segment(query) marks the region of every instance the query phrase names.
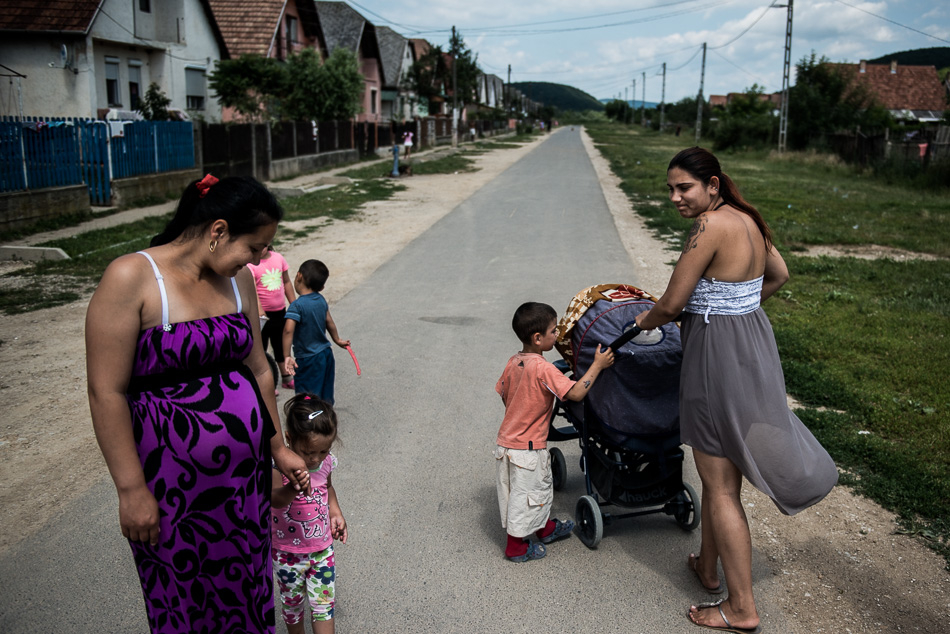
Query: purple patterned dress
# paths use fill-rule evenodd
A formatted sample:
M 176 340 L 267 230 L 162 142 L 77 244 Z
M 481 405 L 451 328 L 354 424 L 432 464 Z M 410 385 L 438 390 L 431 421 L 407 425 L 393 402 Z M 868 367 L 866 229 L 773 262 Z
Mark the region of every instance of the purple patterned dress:
M 142 585 L 151 632 L 263 633 L 275 631 L 270 541 L 270 439 L 275 431 L 252 373 L 243 362 L 253 348 L 252 330 L 240 307 L 240 295 L 232 279 L 239 312 L 187 322 L 169 323 L 163 281 L 152 261 L 163 296 L 163 324 L 140 332 L 128 394 L 134 436 L 147 484 L 160 508 L 160 532 L 158 546 L 130 541 Z

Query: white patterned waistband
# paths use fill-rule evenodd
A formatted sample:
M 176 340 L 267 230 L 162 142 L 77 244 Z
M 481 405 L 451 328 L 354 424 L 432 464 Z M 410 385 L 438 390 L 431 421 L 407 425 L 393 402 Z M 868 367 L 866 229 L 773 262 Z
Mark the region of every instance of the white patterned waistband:
M 704 322 L 709 324 L 708 315 L 740 315 L 753 312 L 760 306 L 762 287 L 764 276 L 755 279 L 741 282 L 726 282 L 718 281 L 714 278 L 701 278 L 686 305 L 684 312 L 704 315 Z

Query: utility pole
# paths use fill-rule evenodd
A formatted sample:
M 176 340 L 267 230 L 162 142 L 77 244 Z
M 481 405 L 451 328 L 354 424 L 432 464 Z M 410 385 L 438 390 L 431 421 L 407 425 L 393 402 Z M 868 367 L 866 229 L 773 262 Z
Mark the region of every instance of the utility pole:
M 511 119 L 511 99 L 510 95 L 511 89 L 511 64 L 508 65 L 507 90 L 505 96 L 506 117 Z
M 703 97 L 704 78 L 706 58 L 706 51 L 707 45 L 704 41 L 703 48 L 703 53 L 701 71 L 701 78 L 697 101 L 697 119 L 695 129 L 695 140 L 697 145 L 699 145 L 702 129 Z
M 782 96 L 782 101 L 780 109 L 780 124 L 779 135 L 778 150 L 781 154 L 786 150 L 787 132 L 787 124 L 790 76 L 791 56 L 792 25 L 793 19 L 793 0 L 788 0 L 787 9 L 787 22 L 785 44 L 783 73 Z M 781 7 L 786 5 L 774 5 L 774 6 Z
M 628 96 L 627 87 L 625 87 L 624 92 L 624 97 L 625 103 L 629 104 Z
M 453 24 L 452 31 L 452 39 L 451 46 L 453 47 L 452 52 L 452 78 L 453 100 L 452 127 L 452 146 L 457 148 L 458 142 L 458 123 L 457 100 L 457 52 L 454 47 L 456 36 L 456 31 Z
M 666 63 L 664 62 L 662 66 L 662 72 L 663 78 L 662 82 L 661 101 L 660 124 L 660 131 L 662 132 L 664 126 L 665 120 L 665 94 L 666 72 Z
M 644 127 L 646 126 L 645 111 L 645 76 L 646 78 L 645 71 L 642 74 L 642 89 L 641 112 L 641 123 Z
M 632 111 L 631 118 L 631 123 L 633 123 L 633 116 L 635 113 L 636 86 L 636 81 L 635 77 L 632 81 L 632 89 L 631 93 L 632 97 L 631 110 Z

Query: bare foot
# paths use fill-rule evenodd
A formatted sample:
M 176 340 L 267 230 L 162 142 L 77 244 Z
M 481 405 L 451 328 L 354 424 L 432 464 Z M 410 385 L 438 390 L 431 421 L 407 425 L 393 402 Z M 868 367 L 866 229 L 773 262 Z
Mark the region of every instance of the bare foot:
M 732 613 L 726 601 L 722 600 L 712 604 L 703 604 L 699 607 L 692 605 L 688 613 L 688 618 L 696 625 L 740 633 L 757 634 L 762 631 L 759 625 L 759 619 L 757 615 L 752 615 L 744 618 Z
M 701 571 L 699 564 L 699 557 L 692 552 L 688 557 L 687 565 L 697 576 L 705 590 L 711 594 L 721 594 L 724 590 L 724 588 L 718 577 L 718 573 L 715 574 L 715 585 L 708 584 Z

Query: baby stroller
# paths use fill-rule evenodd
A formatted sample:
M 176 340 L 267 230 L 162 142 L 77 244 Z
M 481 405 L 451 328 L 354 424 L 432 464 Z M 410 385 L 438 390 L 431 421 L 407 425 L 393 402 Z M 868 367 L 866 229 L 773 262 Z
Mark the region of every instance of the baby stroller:
M 670 514 L 684 530 L 694 530 L 700 523 L 700 502 L 693 488 L 682 480 L 683 452 L 680 447 L 678 397 L 682 352 L 678 325 L 671 323 L 652 331 L 640 332 L 634 317 L 652 307 L 656 298 L 633 286 L 607 283 L 584 290 L 573 299 L 566 314 L 559 322 L 557 347 L 564 360 L 554 364 L 579 379 L 589 368 L 597 345 L 609 345 L 617 355 L 613 366 L 600 375 L 583 402 L 556 401 L 547 439 L 551 441 L 578 439 L 582 452 L 580 466 L 585 475 L 587 493 L 578 500 L 575 511 L 579 537 L 584 544 L 593 549 L 602 539 L 604 526 L 614 520 L 656 513 Z M 558 448 L 550 449 L 555 491 L 563 488 L 567 477 L 564 455 Z M 621 514 L 604 513 L 600 507 L 612 505 L 635 511 Z M 557 417 L 566 418 L 569 426 L 555 427 Z

